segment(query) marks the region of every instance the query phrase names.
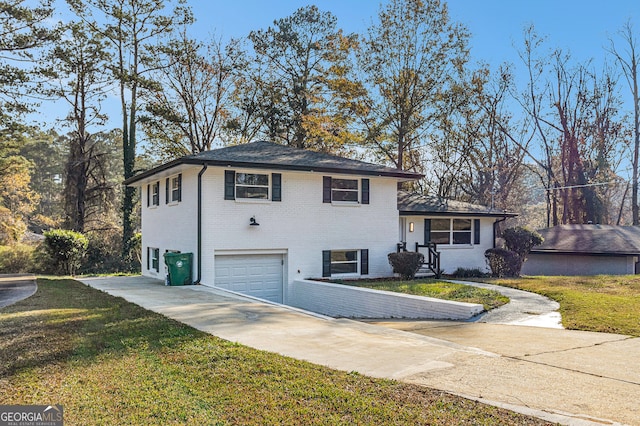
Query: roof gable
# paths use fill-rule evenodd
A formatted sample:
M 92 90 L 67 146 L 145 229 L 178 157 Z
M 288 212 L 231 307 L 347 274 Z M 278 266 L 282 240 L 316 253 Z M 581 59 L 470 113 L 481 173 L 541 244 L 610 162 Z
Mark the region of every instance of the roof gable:
M 409 193 L 404 191 L 398 191 L 398 209 L 401 215 L 409 215 L 460 216 L 466 216 L 507 217 L 513 217 L 518 214 L 508 212 L 479 205 L 436 197 L 422 194 Z
M 265 141 L 259 141 L 246 144 L 235 145 L 187 156 L 181 158 L 157 167 L 126 180 L 125 184 L 130 185 L 162 171 L 183 164 L 202 165 L 228 167 L 237 167 L 300 171 L 309 171 L 327 173 L 393 177 L 403 180 L 412 180 L 422 178 L 421 174 L 403 171 L 379 165 L 323 153 L 300 149 Z
M 583 225 L 560 225 L 550 228 L 538 230 L 544 239 L 542 244 L 533 248 L 532 252 L 547 253 L 605 254 L 640 254 L 640 228 L 631 226 L 595 225 L 585 224 Z

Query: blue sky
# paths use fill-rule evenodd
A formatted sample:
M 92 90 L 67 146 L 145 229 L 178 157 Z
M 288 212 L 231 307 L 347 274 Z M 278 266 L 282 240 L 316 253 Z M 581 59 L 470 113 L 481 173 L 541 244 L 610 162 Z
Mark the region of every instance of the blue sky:
M 549 46 L 570 50 L 575 58 L 582 61 L 592 58 L 599 62 L 604 56 L 603 46 L 608 45 L 608 38 L 613 36 L 629 18 L 635 23 L 636 32 L 640 35 L 640 0 L 450 0 L 448 4 L 452 19 L 467 26 L 472 35 L 470 42 L 473 61 L 484 61 L 494 66 L 506 61 L 516 63 L 518 59 L 514 45 L 521 45 L 523 28 L 527 25 L 534 24 L 539 34 L 548 36 Z M 321 10 L 332 12 L 338 19 L 338 26 L 348 32 L 364 32 L 376 16 L 380 2 L 373 0 L 319 0 L 315 1 L 283 0 L 270 1 L 260 0 L 217 1 L 189 1 L 198 20 L 196 31 L 204 36 L 213 31 L 224 37 L 238 37 L 247 35 L 251 30 L 269 27 L 275 19 L 288 16 L 300 7 L 315 3 Z

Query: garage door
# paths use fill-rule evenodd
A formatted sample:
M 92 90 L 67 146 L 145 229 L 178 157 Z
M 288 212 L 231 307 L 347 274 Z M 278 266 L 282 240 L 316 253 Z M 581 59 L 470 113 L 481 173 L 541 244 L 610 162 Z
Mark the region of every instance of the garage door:
M 283 254 L 271 254 L 269 255 L 215 255 L 215 285 L 225 289 L 282 304 L 283 298 Z

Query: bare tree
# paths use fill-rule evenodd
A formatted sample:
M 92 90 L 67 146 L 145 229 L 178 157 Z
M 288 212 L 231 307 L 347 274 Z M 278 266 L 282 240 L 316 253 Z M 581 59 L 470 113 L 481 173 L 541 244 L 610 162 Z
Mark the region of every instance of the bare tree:
M 205 44 L 189 38 L 183 30 L 179 37 L 158 49 L 159 62 L 165 64 L 154 74 L 162 89 L 149 94 L 146 110 L 150 114 L 142 118 L 143 126 L 157 152 L 162 152 L 168 160 L 184 155 L 210 150 L 215 141 L 221 141 L 225 124 L 228 119 L 232 91 L 245 65 L 244 55 L 237 40 L 232 40 L 225 46 L 220 38 L 213 38 Z
M 633 225 L 640 225 L 640 208 L 638 202 L 638 184 L 639 162 L 640 140 L 640 100 L 638 66 L 640 54 L 637 49 L 637 39 L 634 33 L 631 21 L 627 21 L 618 33 L 622 41 L 624 51 L 618 50 L 613 40 L 610 40 L 610 45 L 609 52 L 613 54 L 617 62 L 620 66 L 627 82 L 632 96 L 633 108 L 633 138 L 632 185 L 632 219 Z

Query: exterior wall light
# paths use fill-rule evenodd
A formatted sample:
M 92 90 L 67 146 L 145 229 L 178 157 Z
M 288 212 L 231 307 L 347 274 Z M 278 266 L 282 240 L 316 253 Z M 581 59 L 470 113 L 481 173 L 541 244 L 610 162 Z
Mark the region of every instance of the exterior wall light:
M 414 222 L 409 222 L 409 232 L 414 232 Z
M 250 226 L 259 226 L 259 222 L 258 224 L 255 218 L 255 216 L 254 216 L 250 218 Z

